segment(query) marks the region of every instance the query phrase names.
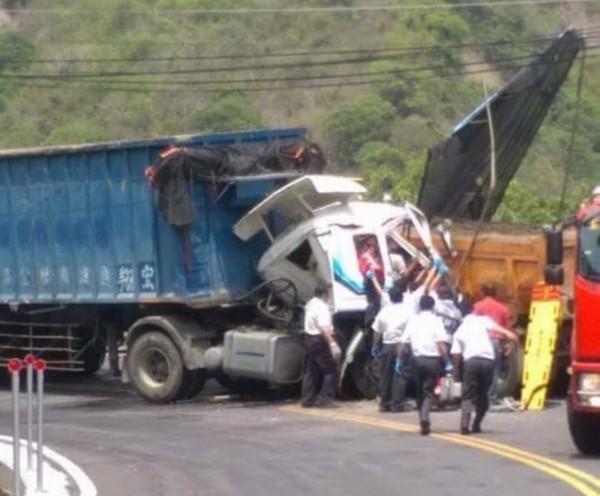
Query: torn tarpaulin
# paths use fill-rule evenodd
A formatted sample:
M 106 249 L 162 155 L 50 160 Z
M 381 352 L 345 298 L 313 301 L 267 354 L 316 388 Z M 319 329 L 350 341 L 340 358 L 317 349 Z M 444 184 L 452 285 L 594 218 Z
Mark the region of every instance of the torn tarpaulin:
M 159 208 L 170 224 L 179 227 L 191 225 L 196 218 L 190 188 L 193 183 L 202 182 L 209 183 L 212 187 L 221 185 L 235 177 L 281 172 L 321 173 L 326 165 L 326 160 L 323 152 L 319 145 L 300 139 L 282 139 L 268 144 L 240 144 L 224 147 L 211 146 L 171 148 L 162 153 L 155 163 L 146 169 L 145 174 L 152 186 L 159 190 Z
M 488 99 L 494 128 L 497 182 L 494 190 L 490 192 L 490 135 L 485 102 L 456 126 L 450 138 L 432 148 L 429 153 L 419 195 L 418 206 L 428 217 L 439 216 L 457 218 L 489 220 L 497 209 L 507 187 L 539 129 L 551 104 L 564 81 L 577 55 L 584 45 L 583 39 L 574 31 L 570 30 L 556 37 L 550 46 L 527 67 L 518 72 L 509 83 Z

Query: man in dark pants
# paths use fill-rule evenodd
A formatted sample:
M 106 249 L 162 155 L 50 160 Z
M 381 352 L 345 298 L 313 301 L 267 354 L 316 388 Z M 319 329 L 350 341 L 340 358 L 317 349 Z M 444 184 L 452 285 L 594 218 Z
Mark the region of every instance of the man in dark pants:
M 430 412 L 434 398 L 435 381 L 442 375 L 442 366 L 448 356 L 447 341 L 447 336 L 442 318 L 434 314 L 435 301 L 431 296 L 425 295 L 420 298 L 419 305 L 419 313 L 411 317 L 408 321 L 405 332 L 402 337 L 402 342 L 410 344 L 413 355 L 414 373 L 417 389 L 417 404 L 422 435 L 428 435 L 430 431 Z
M 405 398 L 406 382 L 400 370 L 397 370 L 396 363 L 399 357 L 400 342 L 405 329 L 408 318 L 411 314 L 408 309 L 402 302 L 405 288 L 401 285 L 396 285 L 388 292 L 391 303 L 380 310 L 372 326 L 373 332 L 373 346 L 370 355 L 380 358 L 380 368 L 379 391 L 380 402 L 379 407 L 380 412 L 398 412 L 402 411 Z M 382 341 L 384 346 L 379 347 Z
M 497 299 L 497 294 L 495 284 L 487 283 L 482 286 L 481 291 L 484 297 L 479 301 L 474 304 L 474 313 L 481 316 L 486 316 L 492 319 L 498 325 L 504 328 L 510 328 L 511 324 L 510 319 L 510 314 L 508 308 Z M 498 385 L 499 377 L 502 365 L 503 350 L 501 344 L 503 336 L 492 331 L 491 336 L 494 352 L 494 365 L 493 376 L 488 393 L 490 402 L 494 404 L 498 402 Z
M 454 335 L 451 349 L 451 353 L 454 364 L 454 374 L 456 380 L 460 380 L 460 368 L 462 360 L 462 394 L 460 432 L 464 435 L 481 432 L 481 423 L 489 407 L 489 397 L 488 392 L 494 377 L 495 356 L 491 333 L 516 341 L 515 334 L 495 323 L 490 317 L 472 314 L 472 305 L 465 303 L 462 310 L 467 314 L 462 323 Z M 474 410 L 475 416 L 471 427 L 471 419 Z
M 320 284 L 315 290 L 314 297 L 305 305 L 304 329 L 305 355 L 306 353 L 305 370 L 302 383 L 301 406 L 306 407 L 330 407 L 335 406 L 334 400 L 337 387 L 337 372 L 338 362 L 341 356 L 341 351 L 334 339 L 331 312 L 328 305 L 330 291 L 330 287 Z

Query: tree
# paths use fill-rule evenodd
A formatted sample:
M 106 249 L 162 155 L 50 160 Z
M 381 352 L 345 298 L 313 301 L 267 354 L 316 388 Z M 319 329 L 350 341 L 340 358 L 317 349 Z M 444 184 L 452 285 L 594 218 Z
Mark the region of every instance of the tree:
M 216 95 L 215 98 L 193 116 L 191 120 L 191 125 L 199 131 L 231 131 L 265 127 L 262 115 L 254 107 L 246 95 L 240 93 L 230 92 L 223 92 Z
M 336 142 L 338 154 L 343 163 L 355 164 L 354 154 L 365 144 L 371 141 L 388 141 L 395 112 L 393 105 L 386 101 L 376 94 L 370 94 L 352 102 L 342 105 L 329 116 L 326 121 L 326 131 Z

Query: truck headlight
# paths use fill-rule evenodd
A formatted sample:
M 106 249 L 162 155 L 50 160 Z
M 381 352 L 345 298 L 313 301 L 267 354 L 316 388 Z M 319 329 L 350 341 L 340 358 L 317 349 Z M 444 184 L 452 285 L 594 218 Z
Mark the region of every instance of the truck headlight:
M 578 377 L 578 389 L 577 393 L 578 401 L 581 405 L 586 406 L 600 408 L 600 373 L 581 373 Z
M 582 392 L 598 392 L 600 395 L 600 374 L 594 373 L 583 373 L 579 375 L 579 390 Z

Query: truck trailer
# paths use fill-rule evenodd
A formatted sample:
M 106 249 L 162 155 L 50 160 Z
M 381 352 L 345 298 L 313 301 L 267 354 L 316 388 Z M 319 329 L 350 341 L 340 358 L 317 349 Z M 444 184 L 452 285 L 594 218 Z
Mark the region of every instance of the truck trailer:
M 336 330 L 344 352 L 344 383 L 363 395 L 372 396 L 375 388 L 368 371 L 366 333 L 362 326 L 366 306 L 365 289 L 357 264 L 357 251 L 365 237 L 376 237 L 388 277 L 391 273 L 386 239 L 393 236 L 409 256 L 427 257 L 397 233 L 397 226 L 410 223 L 422 236 L 421 245 L 432 246 L 427 222 L 416 207 L 364 201 L 365 187 L 349 178 L 324 175 L 322 150 L 307 141 L 305 129 L 283 129 L 43 148 L 0 151 L 0 351 L 0 361 L 29 354 L 46 359 L 50 369 L 91 374 L 100 369 L 107 350 L 112 371 L 123 375 L 143 398 L 156 403 L 194 397 L 211 375 L 228 387 L 297 384 L 301 378 L 304 358 L 300 327 L 302 308 L 319 282 L 331 283 Z M 125 366 L 119 371 L 119 348 L 126 349 Z

